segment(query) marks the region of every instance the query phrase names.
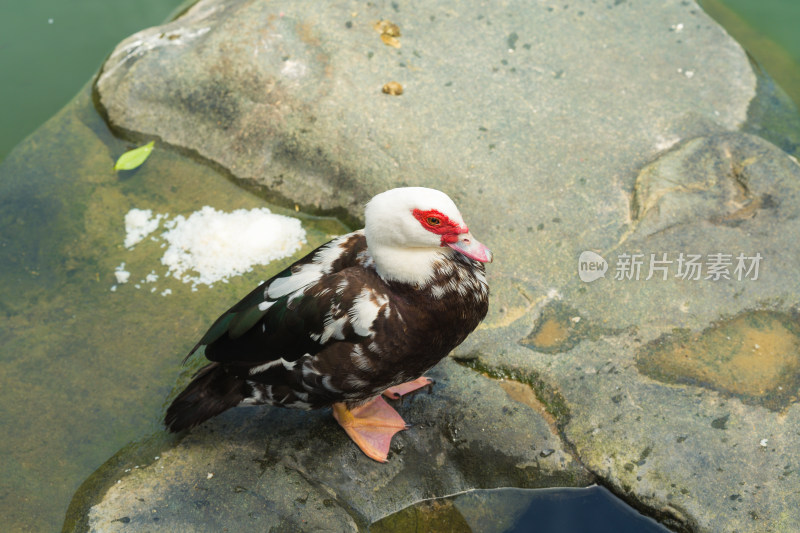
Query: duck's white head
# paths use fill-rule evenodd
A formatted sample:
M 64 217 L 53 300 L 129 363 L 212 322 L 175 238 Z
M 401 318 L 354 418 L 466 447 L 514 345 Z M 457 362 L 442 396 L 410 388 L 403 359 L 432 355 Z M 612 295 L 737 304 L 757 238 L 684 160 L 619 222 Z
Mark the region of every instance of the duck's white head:
M 488 248 L 473 238 L 467 226 L 453 201 L 444 193 L 434 189 L 419 187 L 408 187 L 389 190 L 373 197 L 365 207 L 365 232 L 368 246 L 379 274 L 384 280 L 423 284 L 434 276 L 433 263 L 455 252 L 480 262 L 491 262 L 492 255 Z

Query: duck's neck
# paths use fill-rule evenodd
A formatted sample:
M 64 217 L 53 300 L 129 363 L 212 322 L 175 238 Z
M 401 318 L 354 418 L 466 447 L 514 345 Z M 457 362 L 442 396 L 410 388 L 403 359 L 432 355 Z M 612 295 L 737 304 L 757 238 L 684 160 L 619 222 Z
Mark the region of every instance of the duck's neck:
M 435 274 L 434 266 L 436 262 L 445 259 L 446 254 L 452 251 L 446 248 L 439 249 L 431 248 L 406 248 L 382 246 L 370 247 L 370 252 L 373 258 L 378 274 L 386 281 L 393 281 L 420 286 L 428 284 L 433 278 Z

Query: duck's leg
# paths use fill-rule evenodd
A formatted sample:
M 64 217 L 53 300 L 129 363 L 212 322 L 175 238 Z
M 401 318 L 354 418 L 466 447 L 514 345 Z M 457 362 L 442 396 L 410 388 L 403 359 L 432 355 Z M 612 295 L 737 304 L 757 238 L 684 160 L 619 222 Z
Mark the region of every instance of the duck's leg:
M 430 393 L 430 389 L 435 382 L 431 379 L 423 376 L 412 381 L 408 382 L 386 389 L 383 393 L 383 395 L 390 399 L 395 400 L 399 399 L 408 394 L 417 390 L 428 387 Z
M 402 418 L 380 395 L 365 404 L 348 410 L 344 403 L 333 403 L 333 416 L 351 438 L 368 457 L 380 462 L 386 462 L 392 437 L 398 432 L 408 427 Z

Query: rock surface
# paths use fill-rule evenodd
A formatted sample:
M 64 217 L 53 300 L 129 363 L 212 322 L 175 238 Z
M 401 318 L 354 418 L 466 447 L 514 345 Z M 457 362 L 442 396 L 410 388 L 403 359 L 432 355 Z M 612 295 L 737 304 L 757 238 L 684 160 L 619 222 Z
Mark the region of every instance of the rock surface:
M 573 445 L 585 466 L 620 492 L 695 531 L 792 531 L 800 527 L 800 500 L 796 488 L 800 465 L 794 452 L 800 444 L 800 412 L 797 401 L 800 378 L 800 342 L 798 269 L 794 260 L 800 252 L 797 240 L 785 238 L 800 231 L 797 196 L 800 186 L 800 165 L 766 141 L 740 133 L 689 140 L 640 171 L 634 191 L 641 201 L 627 233 L 617 244 L 599 252 L 609 263 L 607 275 L 588 284 L 577 279 L 567 285 L 530 320 L 519 319 L 507 328 L 485 329 L 472 336 L 456 355 L 502 374 L 537 377 L 564 398 L 563 436 Z M 700 279 L 678 275 L 680 253 L 701 255 Z M 735 272 L 738 253 L 747 257 L 762 256 L 758 273 Z M 724 276 L 717 280 L 709 267 L 715 254 L 729 254 Z M 642 254 L 641 274 L 629 276 L 621 257 Z M 668 271 L 655 270 L 649 281 L 651 256 Z M 506 342 L 508 338 L 521 339 L 519 344 Z
M 502 386 L 448 360 L 429 375 L 437 380 L 434 394 L 419 394 L 398 408 L 412 427 L 395 437 L 388 464 L 379 464 L 363 455 L 337 425 L 328 411 L 302 412 L 273 408 L 234 409 L 202 426 L 145 468 L 130 468 L 89 513 L 88 526 L 90 531 L 253 531 L 354 531 L 422 499 L 445 496 L 473 488 L 571 486 L 586 486 L 593 478 L 565 450 L 539 413 L 524 402 L 526 395 L 508 394 Z
M 138 33 L 119 45 L 99 74 L 95 91 L 112 125 L 120 131 L 159 138 L 219 165 L 251 187 L 265 187 L 267 196 L 295 202 L 308 209 L 360 216 L 360 205 L 375 192 L 401 184 L 434 186 L 452 194 L 477 236 L 492 247 L 497 261 L 488 269 L 494 297 L 488 321 L 454 355 L 468 364 L 496 375 L 511 375 L 530 384 L 554 418 L 560 435 L 588 469 L 625 498 L 677 528 L 695 531 L 792 531 L 800 529 L 799 475 L 798 340 L 798 196 L 800 172 L 797 162 L 766 141 L 738 132 L 756 92 L 756 79 L 744 52 L 691 1 L 559 3 L 506 2 L 488 9 L 485 4 L 380 3 L 241 2 L 202 1 L 173 23 Z M 305 442 L 293 436 L 307 417 L 281 418 L 295 429 L 263 444 L 271 455 L 287 439 L 305 444 L 278 458 L 280 477 L 270 468 L 263 475 L 292 494 L 316 483 L 346 491 L 323 515 L 343 527 L 358 526 L 433 491 L 420 476 L 413 497 L 383 502 L 380 511 L 354 500 L 347 487 L 359 480 L 370 490 L 409 466 L 403 459 L 444 441 L 440 433 L 403 434 L 404 448 L 382 472 L 358 457 L 348 457 L 335 475 L 321 470 L 308 445 L 327 442 L 318 434 Z M 222 455 L 204 450 L 221 430 L 250 436 L 220 440 L 220 446 L 249 446 L 257 433 L 251 424 L 235 430 L 240 414 L 231 414 L 194 433 L 169 455 L 175 476 L 170 484 L 145 471 L 125 478 L 92 510 L 92 523 L 110 527 L 122 516 L 144 520 L 151 502 L 164 502 L 203 479 L 202 460 L 213 461 L 216 476 L 234 475 Z M 606 265 L 605 277 L 586 284 L 578 278 L 578 259 L 583 251 L 594 251 Z M 467 470 L 454 470 L 449 450 L 432 484 L 449 477 L 452 490 L 466 486 Z M 373 26 L 381 18 L 399 24 L 400 37 L 382 36 Z M 391 80 L 403 85 L 403 95 L 383 94 L 380 89 Z M 504 423 L 495 430 L 502 441 L 521 428 Z M 699 255 L 700 278 L 686 268 L 690 254 Z M 318 484 L 306 505 L 318 506 L 326 499 Z M 195 464 L 186 467 L 179 455 L 191 449 Z M 237 474 L 257 485 L 259 477 L 243 468 Z M 625 268 L 625 261 L 641 260 L 641 272 Z M 343 454 L 344 438 L 326 444 Z M 177 510 L 173 523 L 189 527 Z

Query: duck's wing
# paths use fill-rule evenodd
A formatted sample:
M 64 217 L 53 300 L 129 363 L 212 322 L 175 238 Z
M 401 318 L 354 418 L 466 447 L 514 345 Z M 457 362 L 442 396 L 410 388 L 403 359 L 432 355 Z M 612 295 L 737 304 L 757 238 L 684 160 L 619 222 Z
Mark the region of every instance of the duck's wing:
M 191 351 L 187 358 L 204 345 L 207 359 L 227 364 L 244 365 L 262 364 L 277 360 L 295 360 L 307 353 L 315 354 L 331 341 L 341 340 L 343 324 L 338 315 L 352 304 L 353 287 L 371 283 L 374 276 L 369 267 L 370 259 L 366 250 L 366 243 L 363 232 L 359 231 L 335 239 L 319 248 L 258 287 L 218 318 Z

